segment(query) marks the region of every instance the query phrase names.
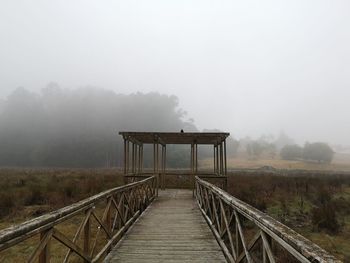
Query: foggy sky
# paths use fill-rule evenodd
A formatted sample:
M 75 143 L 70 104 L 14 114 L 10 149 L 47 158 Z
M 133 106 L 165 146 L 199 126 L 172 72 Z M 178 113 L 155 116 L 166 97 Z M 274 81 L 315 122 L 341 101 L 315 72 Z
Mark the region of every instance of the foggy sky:
M 0 98 L 7 97 L 18 85 L 38 92 L 53 80 L 66 88 L 76 88 L 87 84 L 127 94 L 139 91 L 144 92 L 156 91 L 166 94 L 173 94 L 179 97 L 180 107 L 187 111 L 199 129 L 215 128 L 230 132 L 237 137 L 249 135 L 254 137 L 269 133 L 278 133 L 282 130 L 302 144 L 305 140 L 350 144 L 350 6 L 349 0 L 297 0 L 293 1 L 249 0 L 241 1 L 171 0 L 105 0 L 95 1 L 87 0 L 37 1 L 1 0 L 0 5 Z

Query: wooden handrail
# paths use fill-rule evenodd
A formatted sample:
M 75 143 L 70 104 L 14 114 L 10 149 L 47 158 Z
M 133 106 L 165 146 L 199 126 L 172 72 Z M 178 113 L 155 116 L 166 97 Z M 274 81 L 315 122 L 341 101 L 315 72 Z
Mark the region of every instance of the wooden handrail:
M 279 257 L 278 252 L 282 249 L 286 251 L 299 262 L 341 262 L 321 248 L 312 242 L 288 227 L 264 213 L 227 193 L 214 185 L 196 176 L 196 198 L 201 211 L 223 251 L 228 262 L 241 262 L 245 260 L 248 262 L 275 262 L 275 258 Z M 244 222 L 249 222 L 254 225 L 256 233 L 249 235 L 250 242 L 244 230 Z
M 155 196 L 155 177 L 153 176 L 140 181 L 132 183 L 105 191 L 86 199 L 23 223 L 0 231 L 0 251 L 7 249 L 35 235 L 40 234 L 40 242 L 29 258 L 28 262 L 34 262 L 39 258 L 39 263 L 49 262 L 50 255 L 49 246 L 50 241 L 53 237 L 62 244 L 67 247 L 67 253 L 64 262 L 67 262 L 71 254 L 75 253 L 81 257 L 85 262 L 96 262 L 102 259 L 111 247 L 114 244 L 119 240 L 136 219 L 153 200 Z M 72 240 L 67 237 L 55 227 L 61 225 L 67 220 L 78 215 L 84 216 Z M 95 251 L 99 232 L 104 232 L 108 238 L 107 242 L 100 251 Z M 98 230 L 94 238 L 91 235 L 91 223 L 93 220 L 98 226 Z M 104 206 L 102 218 L 95 210 L 95 206 L 102 203 Z M 84 243 L 83 247 L 79 246 L 76 242 L 83 232 Z M 90 242 L 95 238 L 94 243 Z

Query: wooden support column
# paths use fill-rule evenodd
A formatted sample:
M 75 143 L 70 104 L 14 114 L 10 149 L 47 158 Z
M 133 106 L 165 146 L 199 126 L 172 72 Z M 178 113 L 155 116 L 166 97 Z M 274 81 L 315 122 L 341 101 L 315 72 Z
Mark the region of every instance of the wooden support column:
M 216 172 L 216 149 L 214 144 L 213 146 L 213 151 L 214 149 L 213 158 L 214 162 L 213 171 L 215 175 Z
M 220 146 L 220 174 L 223 175 L 223 144 L 221 141 Z
M 164 176 L 165 176 L 164 171 L 164 164 L 165 152 L 165 148 L 162 144 L 161 149 L 161 187 L 164 191 L 165 187 L 165 183 Z
M 135 160 L 134 155 L 135 151 L 134 153 L 135 147 L 135 145 L 132 141 L 131 148 L 132 148 L 131 151 L 131 173 L 134 173 L 134 162 Z
M 126 174 L 130 173 L 129 172 L 129 160 L 130 162 L 129 158 L 129 154 L 130 146 L 129 140 L 126 141 L 126 147 L 127 145 L 126 150 Z
M 195 160 L 194 156 L 195 154 L 194 143 L 191 143 L 191 168 L 190 183 L 192 187 L 193 193 L 193 197 L 194 195 L 194 190 L 195 180 L 194 176 L 195 178 L 194 170 L 195 164 Z
M 135 144 L 135 162 L 134 160 L 135 165 L 134 169 L 134 173 L 137 173 L 138 161 L 138 146 L 139 145 Z
M 134 147 L 135 147 L 134 154 L 134 159 L 135 157 L 134 164 L 134 173 L 136 173 L 137 169 L 137 145 L 135 142 Z
M 133 173 L 135 174 L 136 173 L 137 161 L 137 144 L 134 143 L 134 168 Z
M 139 144 L 138 149 L 138 163 L 137 172 L 140 173 L 141 167 L 141 147 Z
M 155 160 L 156 168 L 156 174 L 158 183 L 157 188 L 158 186 L 158 190 L 161 186 L 161 179 L 159 173 L 159 144 L 158 141 L 155 145 L 156 149 L 155 147 L 156 153 L 156 162 Z
M 159 173 L 159 145 L 157 142 L 156 147 L 156 169 L 158 175 Z
M 144 154 L 143 147 L 143 143 L 141 146 L 141 155 L 140 160 L 141 158 L 140 165 L 140 172 L 143 172 L 144 160 L 143 158 Z
M 160 186 L 162 190 L 163 188 L 163 164 L 164 150 L 162 144 L 161 147 L 161 151 L 160 170 L 159 174 L 160 176 L 160 183 L 161 181 Z
M 164 145 L 164 157 L 163 172 L 163 177 L 164 183 L 163 181 L 164 187 L 165 190 L 165 180 L 166 166 L 166 145 Z
M 158 161 L 157 155 L 156 157 L 158 151 L 157 150 L 156 148 L 158 148 L 158 144 L 154 142 L 153 145 L 153 155 L 154 159 L 153 157 L 154 165 L 153 163 L 154 169 L 154 175 L 156 178 L 156 195 L 158 196 L 159 181 L 159 177 L 157 173 L 157 159 Z
M 156 172 L 155 158 L 156 160 L 155 155 L 155 151 L 156 153 L 155 147 L 155 143 L 153 143 L 153 166 L 154 176 Z
M 135 161 L 134 154 L 134 149 L 135 149 L 134 145 L 135 147 L 134 143 L 131 143 L 131 173 L 134 173 L 134 159 Z
M 196 142 L 195 147 L 195 174 L 199 173 L 198 172 L 198 145 Z
M 127 144 L 126 138 L 122 138 L 124 139 L 124 168 L 123 166 L 124 170 L 124 175 L 126 175 L 127 171 L 127 149 L 126 142 Z
M 219 148 L 217 143 L 216 148 L 216 173 L 219 174 Z
M 136 173 L 139 173 L 140 161 L 140 147 L 138 144 L 136 148 L 137 149 L 136 160 Z
M 222 175 L 221 174 L 221 144 L 218 144 L 218 174 Z
M 138 173 L 139 173 L 140 166 L 139 162 L 140 164 L 140 145 L 137 144 L 136 147 L 136 160 L 135 165 L 136 163 L 135 168 L 135 172 Z
M 226 142 L 226 138 L 224 141 L 224 174 L 226 177 L 227 173 L 227 151 Z
M 192 142 L 191 147 L 191 172 L 193 175 L 194 171 L 194 145 Z

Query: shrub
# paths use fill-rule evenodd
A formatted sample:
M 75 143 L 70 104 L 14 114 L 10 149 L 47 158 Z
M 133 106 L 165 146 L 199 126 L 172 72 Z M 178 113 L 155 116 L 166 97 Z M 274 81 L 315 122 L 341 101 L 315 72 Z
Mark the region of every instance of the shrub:
M 315 201 L 318 206 L 323 206 L 327 204 L 331 201 L 331 194 L 327 189 L 322 186 L 321 187 L 317 192 L 316 195 L 316 199 Z
M 329 163 L 332 161 L 334 153 L 330 146 L 328 144 L 320 142 L 315 142 L 317 143 L 306 143 L 304 147 L 303 156 L 304 160 L 309 160 L 327 163 Z
M 15 204 L 14 203 L 14 198 L 11 194 L 7 193 L 1 193 L 0 196 L 0 216 L 7 216 L 11 211 Z
M 319 207 L 314 208 L 311 210 L 313 226 L 317 228 L 318 230 L 323 229 L 328 231 L 331 233 L 336 233 L 340 230 L 340 226 L 337 220 L 335 206 L 330 202 L 328 202 L 328 203 Z
M 281 149 L 280 154 L 281 158 L 287 160 L 294 160 L 302 158 L 303 154 L 303 148 L 298 145 L 294 144 L 295 145 L 286 145 Z
M 45 199 L 43 192 L 43 189 L 38 185 L 32 185 L 29 190 L 30 192 L 26 199 L 24 203 L 26 205 L 34 205 L 43 204 Z
M 62 190 L 65 196 L 70 199 L 75 197 L 78 195 L 78 191 L 77 184 L 76 186 L 73 182 L 69 183 L 70 182 L 63 184 Z

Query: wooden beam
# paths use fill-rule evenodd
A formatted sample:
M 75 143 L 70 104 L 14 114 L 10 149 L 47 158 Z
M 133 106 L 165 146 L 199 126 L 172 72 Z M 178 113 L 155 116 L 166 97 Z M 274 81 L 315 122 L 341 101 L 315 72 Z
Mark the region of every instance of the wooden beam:
M 220 173 L 222 176 L 224 172 L 224 168 L 223 165 L 224 167 L 223 156 L 223 143 L 220 143 Z
M 213 171 L 215 175 L 216 171 L 216 153 L 215 144 L 213 147 L 213 153 L 214 151 L 213 156 L 213 160 L 214 162 L 213 167 Z
M 221 133 L 211 132 L 207 133 L 197 132 L 183 132 L 185 133 L 177 132 L 120 132 L 118 133 L 124 136 L 129 136 L 136 144 L 143 143 L 147 143 L 151 144 L 157 142 L 164 146 L 166 144 L 190 144 L 195 141 L 198 144 L 216 144 L 222 142 L 225 138 L 229 136 L 229 133 Z M 157 141 L 157 137 L 159 140 Z
M 191 173 L 194 173 L 194 146 L 192 142 L 191 147 Z
M 195 147 L 195 172 L 197 175 L 198 169 L 198 145 L 196 142 Z
M 126 144 L 127 142 L 125 138 L 124 139 L 124 175 L 128 174 L 127 173 L 127 151 L 126 147 L 127 148 Z
M 157 144 L 153 143 L 153 165 L 154 175 L 156 175 L 156 145 Z
M 85 214 L 88 216 L 86 223 L 84 227 L 84 239 L 83 250 L 86 255 L 88 255 L 90 250 L 91 232 L 91 219 L 90 221 L 91 210 L 87 210 L 89 211 Z M 84 263 L 88 263 L 89 261 L 85 259 L 84 258 Z
M 227 153 L 226 142 L 226 138 L 224 141 L 224 175 L 227 175 Z
M 165 187 L 165 180 L 166 166 L 166 144 L 164 147 L 164 163 L 163 167 L 164 169 L 163 173 L 164 181 L 164 189 Z
M 129 168 L 130 154 L 129 155 L 130 145 L 129 140 L 127 140 L 126 143 L 127 147 L 126 148 L 126 174 L 130 173 L 129 172 Z
M 131 172 L 134 173 L 135 171 L 134 172 L 135 160 L 135 145 L 132 141 L 132 145 L 131 158 Z
M 216 147 L 216 165 L 217 171 L 216 171 L 218 175 L 219 173 L 219 149 L 217 144 Z
M 52 229 L 50 229 L 50 230 L 42 232 L 40 235 L 40 239 L 41 243 L 37 249 L 32 255 L 32 256 L 29 260 L 29 262 L 34 262 L 35 257 L 36 259 L 37 254 L 39 254 L 39 263 L 49 263 L 50 261 L 50 241 L 52 234 Z
M 161 146 L 161 186 L 163 190 L 165 189 L 164 180 L 164 175 L 165 177 L 164 170 L 164 146 Z
M 141 150 L 141 172 L 143 172 L 144 160 L 143 156 L 144 156 L 143 144 L 142 143 Z

